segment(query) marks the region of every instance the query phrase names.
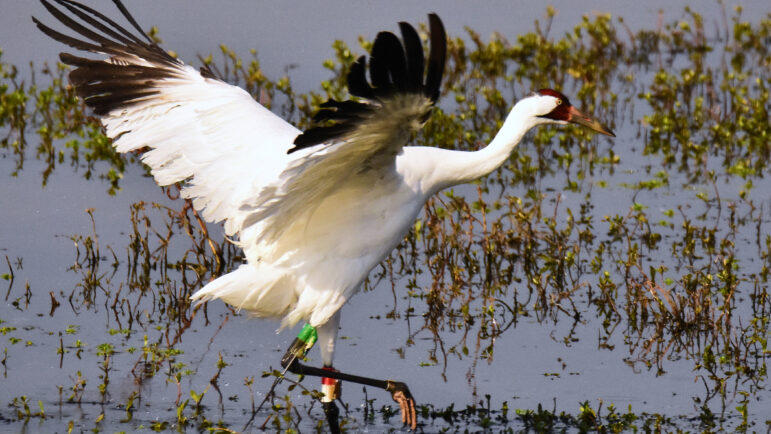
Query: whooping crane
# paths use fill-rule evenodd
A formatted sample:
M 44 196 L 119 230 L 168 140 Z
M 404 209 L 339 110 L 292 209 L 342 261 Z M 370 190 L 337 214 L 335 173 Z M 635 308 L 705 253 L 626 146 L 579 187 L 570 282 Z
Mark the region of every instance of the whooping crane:
M 480 151 L 470 152 L 406 145 L 411 135 L 427 121 L 438 98 L 446 55 L 446 34 L 438 15 L 429 14 L 430 50 L 426 60 L 419 35 L 411 25 L 400 22 L 401 40 L 391 32 L 378 33 L 368 60 L 362 55 L 352 66 L 347 78 L 349 93 L 359 100 L 327 101 L 315 115 L 316 126 L 302 132 L 258 103 L 244 90 L 221 81 L 207 67 L 197 70 L 173 57 L 151 40 L 119 0 L 112 0 L 134 29 L 133 33 L 92 8 L 71 0 L 40 0 L 47 10 L 80 38 L 65 35 L 32 18 L 43 33 L 78 50 L 107 55 L 107 59 L 92 59 L 61 53 L 61 62 L 75 67 L 68 76 L 77 93 L 101 120 L 119 153 L 150 147 L 141 158 L 161 186 L 184 182 L 182 193 L 209 222 L 224 222 L 225 234 L 244 250 L 247 263 L 209 283 L 191 297 L 200 301 L 219 299 L 256 316 L 281 319 L 282 329 L 302 321 L 308 323 L 282 359 L 282 366 L 294 373 L 324 377 L 325 409 L 333 431 L 336 423 L 336 381 L 345 380 L 386 389 L 400 406 L 403 422 L 415 430 L 417 422 L 414 399 L 404 383 L 350 375 L 331 369 L 342 306 L 358 291 L 369 272 L 397 246 L 417 217 L 427 199 L 443 189 L 480 178 L 502 165 L 528 130 L 538 125 L 576 123 L 612 137 L 613 132 L 574 108 L 562 93 L 544 88 L 516 103 L 493 141 Z M 324 368 L 309 367 L 299 362 L 318 339 Z

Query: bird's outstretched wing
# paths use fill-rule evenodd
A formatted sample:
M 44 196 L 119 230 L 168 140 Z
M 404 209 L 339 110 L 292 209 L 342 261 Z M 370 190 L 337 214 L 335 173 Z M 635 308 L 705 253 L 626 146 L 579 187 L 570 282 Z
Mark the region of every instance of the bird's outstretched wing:
M 446 35 L 440 19 L 432 13 L 429 17 L 431 47 L 426 71 L 422 42 L 412 25 L 400 23 L 403 42 L 389 31 L 378 34 L 369 59 L 369 82 L 366 77 L 367 63 L 364 55 L 353 65 L 347 78 L 350 93 L 361 101 L 327 101 L 314 118 L 317 125 L 303 133 L 256 102 L 244 90 L 220 81 L 206 69 L 199 71 L 173 58 L 149 38 L 119 0 L 112 1 L 138 34 L 128 30 L 96 10 L 71 0 L 40 0 L 47 10 L 78 37 L 63 34 L 32 18 L 43 33 L 74 48 L 108 56 L 97 60 L 61 53 L 61 62 L 75 67 L 69 77 L 77 92 L 102 120 L 107 133 L 120 153 L 151 148 L 141 156 L 159 184 L 166 185 L 185 180 L 182 196 L 190 199 L 208 221 L 224 221 L 227 235 L 237 235 L 251 263 L 258 260 L 277 241 L 290 222 L 301 220 L 356 172 L 394 167 L 394 159 L 413 131 L 426 121 L 439 94 L 446 53 Z
M 356 135 L 371 130 L 385 136 L 385 143 L 379 147 L 399 146 L 388 133 L 394 125 L 400 125 L 407 119 L 411 125 L 425 122 L 430 114 L 430 107 L 438 100 L 446 53 L 446 35 L 442 22 L 436 14 L 429 14 L 431 46 L 428 62 L 428 71 L 424 80 L 424 55 L 421 41 L 415 29 L 406 22 L 399 23 L 404 44 L 391 32 L 379 32 L 371 50 L 369 65 L 371 84 L 366 79 L 366 56 L 362 56 L 353 64 L 347 77 L 348 90 L 351 95 L 365 99 L 366 102 L 328 100 L 314 116 L 314 122 L 334 121 L 333 125 L 317 126 L 306 131 L 295 139 L 295 147 L 288 152 L 319 144 L 331 144 L 356 140 L 358 146 L 374 146 L 382 141 L 364 141 Z M 392 125 L 378 125 L 390 121 Z
M 353 64 L 347 77 L 348 92 L 361 100 L 336 101 L 332 100 L 323 103 L 313 119 L 316 125 L 297 137 L 290 152 L 307 151 L 305 155 L 292 161 L 272 189 L 266 189 L 263 196 L 255 201 L 250 220 L 286 222 L 303 213 L 312 213 L 312 206 L 331 194 L 355 174 L 370 170 L 393 170 L 396 156 L 407 143 L 412 133 L 421 127 L 429 117 L 432 109 L 440 94 L 440 88 L 446 57 L 446 35 L 442 22 L 436 14 L 429 14 L 430 48 L 428 60 L 424 59 L 423 46 L 416 30 L 406 22 L 399 23 L 403 40 L 390 32 L 380 32 L 375 39 L 369 59 L 369 82 L 366 76 L 367 64 L 366 56 L 362 56 Z M 267 223 L 260 231 L 259 239 L 270 243 L 280 238 L 284 225 Z
M 127 152 L 148 147 L 141 160 L 149 165 L 157 182 L 163 186 L 186 180 L 182 195 L 191 199 L 207 220 L 215 222 L 225 220 L 226 234 L 233 235 L 240 231 L 248 213 L 240 210 L 242 204 L 252 201 L 264 186 L 273 183 L 292 157 L 286 153 L 300 131 L 259 104 L 245 90 L 220 81 L 206 69 L 199 71 L 172 57 L 149 38 L 119 0 L 112 0 L 137 33 L 128 30 L 96 10 L 71 0 L 53 0 L 59 7 L 46 0 L 40 0 L 46 9 L 78 37 L 74 37 L 56 31 L 33 18 L 39 29 L 52 38 L 77 49 L 107 55 L 107 59 L 92 59 L 61 53 L 60 60 L 76 68 L 68 75 L 78 95 L 100 116 L 108 136 L 114 139 L 114 145 L 119 152 Z

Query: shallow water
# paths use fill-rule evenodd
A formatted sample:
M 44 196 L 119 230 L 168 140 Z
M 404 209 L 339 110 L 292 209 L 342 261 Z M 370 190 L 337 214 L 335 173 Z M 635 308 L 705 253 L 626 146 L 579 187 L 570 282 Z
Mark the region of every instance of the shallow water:
M 765 371 L 738 376 L 720 370 L 720 366 L 734 367 L 723 359 L 711 373 L 704 370 L 708 344 L 718 349 L 720 338 L 706 333 L 687 334 L 673 325 L 660 331 L 671 351 L 645 351 L 640 342 L 658 337 L 650 328 L 634 329 L 624 305 L 634 302 L 619 296 L 617 315 L 604 314 L 596 298 L 601 273 L 591 273 L 591 253 L 604 239 L 617 252 L 602 264 L 620 284 L 619 294 L 638 280 L 624 280 L 622 263 L 630 245 L 612 238 L 610 219 L 634 214 L 635 206 L 662 235 L 665 247 L 684 237 L 684 222 L 716 229 L 716 239 L 731 241 L 742 280 L 737 287 L 728 339 L 749 346 L 742 331 L 763 311 L 750 295 L 766 292 L 767 280 L 758 277 L 769 264 L 769 182 L 761 171 L 744 197 L 745 178 L 723 174 L 722 154 L 707 157 L 707 167 L 718 172 L 714 180 L 689 180 L 689 170 L 668 169 L 668 185 L 650 189 L 628 187 L 653 178 L 662 169 L 661 155 L 643 155 L 645 140 L 638 135 L 642 117 L 654 113 L 638 97 L 617 109 L 616 139 L 592 138 L 597 155 L 617 154 L 620 163 L 584 171 L 577 162 L 568 169 L 541 173 L 534 184 L 522 183 L 506 187 L 506 194 L 526 198 L 529 189 L 544 193 L 542 217 L 554 217 L 558 229 L 566 226 L 568 209 L 577 217 L 581 204 L 589 204 L 596 241 L 582 252 L 581 283 L 572 295 L 540 309 L 527 281 L 511 284 L 499 299 L 525 304 L 515 322 L 495 337 L 493 358 L 482 357 L 491 337 L 476 339 L 482 316 L 469 326 L 457 315 L 433 329 L 426 327 L 427 295 L 433 283 L 428 273 L 395 279 L 395 298 L 388 280 L 353 298 L 344 309 L 335 366 L 342 371 L 406 381 L 419 403 L 440 410 L 454 404 L 455 411 L 474 405 L 500 417 L 505 400 L 510 421 L 494 427 L 528 428 L 512 410 L 542 408 L 575 415 L 584 401 L 605 415 L 610 404 L 619 410 L 670 417 L 668 428 L 733 430 L 744 421 L 736 407 L 745 404 L 750 430 L 767 430 L 770 396 Z M 83 170 L 60 165 L 41 188 L 41 174 L 47 167 L 28 153 L 23 170 L 0 183 L 3 200 L 1 243 L 0 273 L 13 273 L 13 283 L 1 288 L 0 333 L 0 421 L 8 431 L 63 431 L 71 422 L 76 430 L 133 431 L 150 428 L 195 431 L 221 420 L 231 430 L 240 430 L 252 416 L 252 398 L 259 404 L 273 379 L 259 376 L 276 367 L 297 330 L 275 334 L 278 323 L 251 320 L 216 302 L 194 312 L 175 303 L 175 296 L 191 289 L 182 280 L 194 278 L 194 271 L 162 270 L 162 261 L 142 274 L 142 260 L 133 259 L 131 205 L 137 202 L 158 203 L 179 211 L 183 202 L 169 199 L 137 165 L 128 165 L 116 196 L 107 195 L 105 181 L 82 179 Z M 389 415 L 390 398 L 383 392 L 344 384 L 343 399 L 349 406 L 349 429 L 377 432 L 400 427 L 398 415 Z M 263 410 L 250 428 L 255 433 L 268 417 L 268 430 L 284 415 L 281 425 L 311 432 L 324 417 L 318 405 L 286 381 L 277 388 L 279 403 L 296 405 L 297 411 Z M 702 267 L 702 259 L 660 248 L 641 250 L 643 271 L 668 261 L 657 282 L 677 281 Z M 423 414 L 420 429 L 430 432 L 443 428 L 481 430 L 481 418 L 450 422 Z M 460 25 L 468 14 L 435 5 L 452 35 L 463 35 Z M 561 13 L 552 31 L 559 34 L 571 27 L 583 12 L 557 5 Z M 176 228 L 166 256 L 177 259 L 190 248 L 182 229 Z M 735 366 L 764 366 L 768 351 L 764 343 L 760 352 L 736 350 L 736 357 L 756 360 Z M 385 22 L 422 16 L 421 12 L 400 11 L 396 19 L 377 17 L 376 24 L 353 32 L 371 34 Z M 167 48 L 187 49 L 191 60 L 197 50 L 176 44 L 181 33 L 160 26 Z M 650 315 L 666 311 L 667 301 L 653 287 L 649 306 Z M 163 234 L 168 216 L 147 206 L 152 227 Z M 657 16 L 653 8 L 631 24 L 634 30 L 653 27 Z M 442 354 L 462 340 L 469 329 L 469 355 Z M 12 173 L 17 162 L 13 153 L 2 149 L 1 173 Z M 503 328 L 516 318 L 496 304 L 495 324 Z M 100 261 L 89 261 L 86 237 L 98 238 Z M 709 335 L 697 354 L 677 345 Z M 455 194 L 475 201 L 477 186 L 456 187 Z M 750 21 L 768 12 L 767 6 L 749 3 Z M 319 44 L 325 49 L 339 35 L 333 25 Z M 532 134 L 520 152 L 537 159 Z M 704 13 L 708 23 L 721 21 L 719 6 Z M 642 84 L 651 80 L 655 71 L 633 71 Z M 758 340 L 768 336 L 768 324 L 760 322 Z M 705 422 L 705 408 L 724 419 Z M 162 245 L 150 231 L 150 253 Z M 221 229 L 211 224 L 208 231 L 221 242 Z M 728 223 L 732 207 L 743 222 Z M 508 211 L 506 207 L 488 214 L 490 221 Z M 487 305 L 483 296 L 471 303 L 472 309 Z M 310 389 L 319 387 L 314 378 L 300 383 Z M 376 415 L 364 417 L 367 398 Z M 631 96 L 647 88 L 641 84 L 627 91 Z M 523 31 L 532 29 L 531 21 L 541 16 L 528 16 Z M 541 220 L 532 223 L 543 232 L 548 226 Z M 318 364 L 318 352 L 312 351 L 309 363 Z M 578 236 L 573 232 L 563 240 L 567 245 Z M 151 277 L 143 289 L 136 285 L 146 276 Z M 717 264 L 725 258 L 717 254 L 708 258 Z M 578 183 L 574 190 L 566 188 L 567 179 Z M 57 44 L 37 38 L 48 49 Z M 140 22 L 154 23 L 146 17 L 137 12 Z M 93 209 L 94 232 L 87 210 Z M 495 186 L 486 198 L 497 197 Z M 517 33 L 505 30 L 513 42 Z M 418 289 L 408 287 L 413 276 Z M 556 144 L 546 149 L 563 152 Z M 328 49 L 319 59 L 333 56 Z M 692 256 L 705 254 L 697 247 Z

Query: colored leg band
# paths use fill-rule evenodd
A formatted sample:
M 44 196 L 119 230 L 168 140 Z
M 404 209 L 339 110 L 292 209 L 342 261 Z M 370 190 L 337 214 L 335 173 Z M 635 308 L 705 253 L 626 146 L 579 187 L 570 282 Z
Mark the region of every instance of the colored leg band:
M 341 381 L 331 378 L 326 377 L 322 377 L 322 392 L 324 396 L 321 398 L 321 402 L 332 402 L 340 397 L 341 391 Z M 334 368 L 325 366 L 321 369 L 330 371 L 337 372 Z
M 317 339 L 317 334 L 316 329 L 308 324 L 306 324 L 295 339 L 290 347 L 284 355 L 282 359 L 282 366 L 287 367 L 299 359 L 300 360 L 304 359 L 306 354 L 314 345 Z
M 303 328 L 296 338 L 302 341 L 306 344 L 306 351 L 313 347 L 317 339 L 317 333 L 316 329 L 309 324 L 305 324 Z

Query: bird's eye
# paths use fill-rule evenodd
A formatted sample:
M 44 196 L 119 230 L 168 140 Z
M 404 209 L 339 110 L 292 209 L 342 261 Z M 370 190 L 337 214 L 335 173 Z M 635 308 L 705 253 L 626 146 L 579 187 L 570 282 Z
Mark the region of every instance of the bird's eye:
M 557 99 L 556 104 L 557 106 L 558 104 L 558 106 L 562 104 L 562 100 L 561 99 Z

